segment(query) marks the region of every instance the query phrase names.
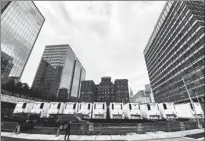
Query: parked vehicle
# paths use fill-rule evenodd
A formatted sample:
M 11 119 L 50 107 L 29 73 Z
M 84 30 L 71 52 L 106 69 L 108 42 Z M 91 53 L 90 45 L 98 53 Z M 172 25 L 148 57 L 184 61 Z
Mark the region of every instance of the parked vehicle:
M 185 103 L 175 104 L 175 106 L 178 118 L 181 119 L 191 119 L 196 118 L 195 112 L 194 109 L 195 107 L 196 113 L 198 118 L 204 118 L 204 114 L 202 109 L 200 105 L 200 103 L 198 103 L 194 102 L 193 105 L 190 103 Z
M 170 102 L 166 102 L 164 103 L 159 103 L 158 105 L 160 113 L 162 117 L 162 118 L 167 120 L 168 119 L 176 119 L 177 117 L 177 115 L 174 103 Z
M 107 113 L 107 106 L 105 102 L 94 102 L 93 105 L 92 119 L 106 119 Z
M 31 113 L 40 115 L 40 118 L 43 118 L 47 117 L 48 111 L 51 105 L 50 103 L 42 102 L 36 102 L 33 104 L 33 108 L 31 109 Z
M 110 103 L 109 108 L 110 119 L 124 119 L 123 104 L 124 103 L 118 103 L 112 102 L 114 103 Z
M 16 105 L 13 113 L 31 113 L 31 109 L 33 108 L 33 103 L 29 102 L 28 103 L 26 102 L 18 102 Z
M 124 113 L 125 117 L 125 119 L 142 119 L 142 115 L 140 109 L 140 104 L 138 103 L 128 103 L 124 105 L 123 108 Z
M 67 102 L 65 103 L 64 112 L 62 113 L 67 114 L 72 114 L 77 113 L 78 109 L 78 103 L 72 102 Z
M 65 104 L 64 103 L 56 102 L 51 102 L 50 105 L 50 107 L 48 111 L 47 117 L 51 116 L 49 115 L 54 115 L 63 114 Z
M 92 117 L 92 103 L 80 102 L 82 103 L 79 103 L 78 113 L 81 113 L 83 115 L 83 119 L 91 119 Z
M 140 106 L 140 110 L 142 114 L 143 118 L 150 120 L 157 120 L 161 119 L 161 117 L 160 112 L 158 108 L 158 104 L 156 103 L 151 103 L 147 104 L 141 104 Z

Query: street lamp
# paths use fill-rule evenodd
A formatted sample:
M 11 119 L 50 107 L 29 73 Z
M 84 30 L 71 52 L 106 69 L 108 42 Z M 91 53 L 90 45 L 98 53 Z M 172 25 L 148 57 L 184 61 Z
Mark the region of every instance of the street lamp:
M 188 89 L 185 81 L 183 77 L 182 78 L 183 82 L 187 92 L 189 98 L 191 103 L 194 110 L 196 120 L 198 128 L 202 128 L 202 126 L 199 121 L 196 111 L 195 107 L 193 103 L 193 101 L 191 97 Z

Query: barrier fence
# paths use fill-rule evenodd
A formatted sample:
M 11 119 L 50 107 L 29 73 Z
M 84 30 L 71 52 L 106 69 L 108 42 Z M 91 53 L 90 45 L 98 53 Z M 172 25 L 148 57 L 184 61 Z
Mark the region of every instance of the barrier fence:
M 10 120 L 11 117 L 13 113 L 13 109 L 1 109 L 1 121 L 6 121 Z
M 195 121 L 168 121 L 170 122 L 163 121 L 158 121 L 160 122 L 139 123 L 91 123 L 75 124 L 71 124 L 70 134 L 73 135 L 125 135 L 130 133 L 143 134 L 147 133 L 148 132 L 155 132 L 159 131 L 168 132 L 172 132 L 188 130 L 194 129 L 198 129 L 197 125 Z M 62 129 L 57 128 L 59 127 L 49 127 L 37 126 L 32 129 L 26 130 L 21 129 L 21 133 L 38 134 L 49 134 L 64 135 L 65 133 L 66 132 Z M 202 120 L 201 123 L 204 129 L 204 123 Z
M 185 121 L 160 121 L 150 122 L 122 123 L 88 123 L 90 122 L 85 123 L 71 124 L 71 131 L 70 129 L 71 134 L 76 135 L 124 135 L 130 133 L 134 133 L 141 134 L 149 132 L 155 132 L 159 131 L 170 132 L 181 131 L 186 130 L 197 129 L 198 127 L 196 122 L 195 119 L 191 119 L 193 120 Z M 21 127 L 21 132 L 35 134 L 57 134 L 58 128 L 59 127 L 45 127 L 38 125 L 31 129 L 23 130 Z M 1 110 L 1 117 L 2 115 L 1 121 L 9 121 L 9 116 L 10 118 L 14 110 Z M 200 122 L 203 128 L 205 128 L 204 119 L 200 119 Z M 59 134 L 64 134 L 64 130 L 59 130 Z

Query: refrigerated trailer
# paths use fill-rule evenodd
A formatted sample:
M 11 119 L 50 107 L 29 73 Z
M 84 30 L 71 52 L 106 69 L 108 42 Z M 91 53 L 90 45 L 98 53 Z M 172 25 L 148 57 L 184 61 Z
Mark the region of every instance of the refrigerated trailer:
M 51 115 L 56 115 L 63 114 L 64 107 L 64 103 L 56 102 L 51 102 L 50 105 L 47 116 L 48 117 Z
M 67 102 L 65 103 L 64 112 L 62 113 L 67 114 L 72 114 L 77 113 L 78 109 L 78 103 L 72 102 Z
M 158 108 L 158 104 L 156 103 L 151 103 L 147 104 L 140 104 L 140 110 L 144 119 L 153 120 L 157 120 L 161 119 L 161 117 L 160 112 Z
M 18 113 L 30 113 L 33 106 L 33 103 L 27 102 L 18 102 L 15 107 L 13 114 Z
M 123 108 L 125 119 L 142 119 L 142 115 L 140 109 L 140 104 L 138 103 L 128 103 L 124 105 Z
M 107 106 L 105 102 L 94 102 L 93 104 L 92 119 L 106 119 L 107 115 Z
M 92 117 L 92 103 L 86 102 L 81 102 L 80 104 L 79 102 L 78 113 L 82 114 L 84 120 L 85 119 L 91 119 Z
M 162 119 L 167 119 L 165 120 L 172 119 L 176 119 L 177 117 L 177 115 L 174 103 L 170 102 L 167 102 L 163 103 L 159 103 L 158 106 Z
M 48 113 L 48 111 L 50 107 L 51 104 L 46 102 L 34 102 L 33 104 L 33 108 L 31 109 L 31 113 L 36 114 L 37 114 L 41 117 L 39 118 L 46 118 Z
M 112 102 L 111 104 L 110 102 L 109 109 L 109 115 L 110 119 L 124 119 L 123 104 L 124 103 L 118 103 Z
M 204 118 L 204 114 L 202 109 L 200 103 L 194 102 L 193 105 L 190 103 L 185 103 L 175 104 L 176 112 L 179 119 L 192 119 L 197 117 L 195 116 L 197 115 L 198 118 Z M 196 115 L 195 114 L 194 107 L 196 111 Z

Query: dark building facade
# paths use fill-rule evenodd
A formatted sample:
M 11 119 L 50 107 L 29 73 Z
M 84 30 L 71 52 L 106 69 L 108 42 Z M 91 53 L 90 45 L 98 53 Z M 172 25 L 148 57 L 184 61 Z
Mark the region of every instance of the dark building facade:
M 108 105 L 110 102 L 114 102 L 116 97 L 115 95 L 115 91 L 114 87 L 115 89 L 113 82 L 111 82 L 111 77 L 102 77 L 101 80 L 100 84 L 97 85 L 97 97 L 96 101 L 99 102 L 107 102 Z
M 21 78 L 22 73 L 24 69 L 31 52 L 38 36 L 43 25 L 45 20 L 42 14 L 41 13 L 32 1 L 14 1 L 8 2 L 5 1 L 0 3 L 2 4 L 1 11 L 1 51 L 2 57 L 1 57 L 4 61 L 9 59 L 7 66 L 5 63 L 3 70 L 7 70 L 4 72 L 4 76 L 11 77 L 17 77 Z
M 80 78 L 81 72 L 81 65 L 69 45 L 49 45 L 51 46 L 46 46 L 40 63 L 32 86 L 35 89 L 39 89 L 42 93 L 43 91 L 43 97 L 49 100 L 56 98 L 60 101 L 67 101 L 72 95 L 72 99 L 74 98 L 73 97 L 77 96 L 80 80 L 83 78 Z
M 144 51 L 144 55 L 149 77 L 151 84 L 153 94 L 156 102 L 180 102 L 189 101 L 188 94 L 185 87 L 186 85 L 189 90 L 190 95 L 194 100 L 204 102 L 205 91 L 204 88 L 204 76 L 205 72 L 204 67 L 205 36 L 204 29 L 205 25 L 204 18 L 204 2 L 200 1 L 168 1 L 165 5 L 159 18 L 152 34 Z
M 81 81 L 81 85 L 80 96 L 80 102 L 95 102 L 96 100 L 96 93 L 97 91 L 96 86 L 94 82 L 95 81 L 89 80 L 84 80 L 86 81 Z
M 118 102 L 128 103 L 129 101 L 129 93 L 128 84 L 128 80 L 126 79 L 116 79 L 114 83 L 115 91 L 115 101 Z
M 116 79 L 114 83 L 114 85 L 112 81 L 111 82 L 111 77 L 102 77 L 101 80 L 100 84 L 97 85 L 97 96 L 96 101 L 99 102 L 106 102 L 108 105 L 111 102 L 121 102 L 125 103 L 129 102 L 129 95 L 128 84 L 128 80 L 126 79 Z

